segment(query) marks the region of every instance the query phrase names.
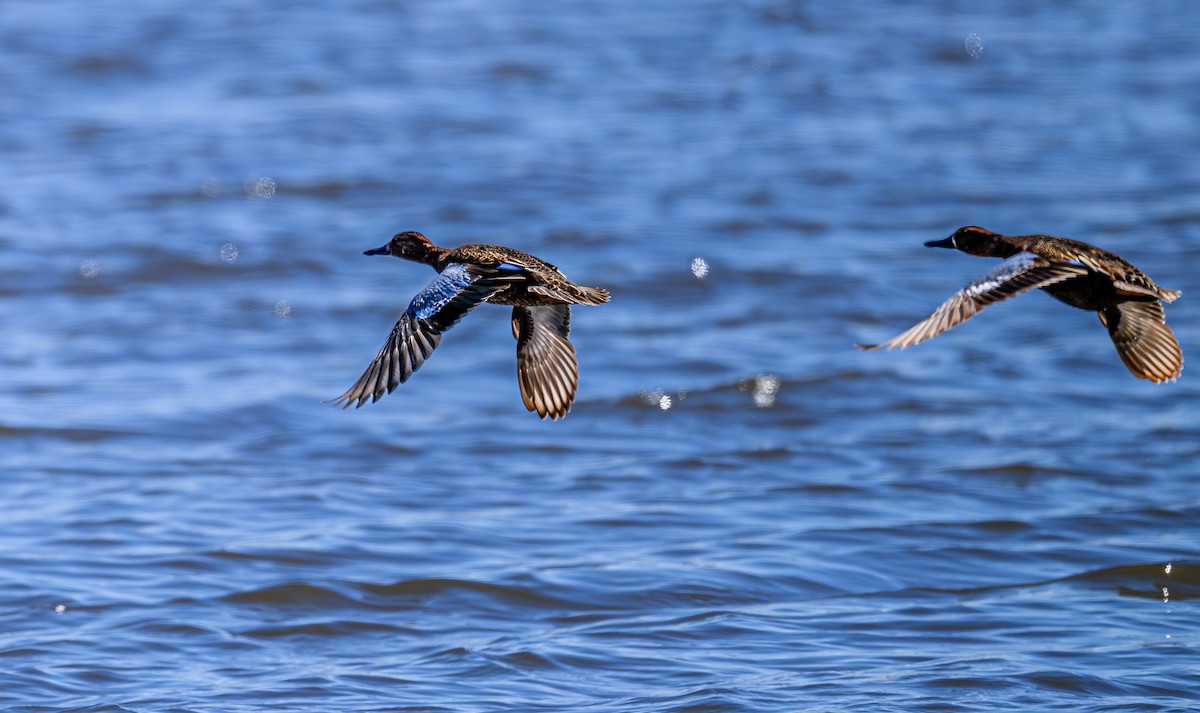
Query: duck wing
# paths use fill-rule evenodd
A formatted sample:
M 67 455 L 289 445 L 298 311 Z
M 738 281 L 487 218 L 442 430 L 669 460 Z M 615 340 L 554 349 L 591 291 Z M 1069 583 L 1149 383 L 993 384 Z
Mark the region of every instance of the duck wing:
M 869 350 L 885 347 L 889 350 L 896 348 L 905 349 L 934 337 L 969 319 L 985 307 L 1029 290 L 1043 287 L 1087 274 L 1088 267 L 1073 261 L 1055 261 L 1031 252 L 1021 252 L 1006 259 L 989 272 L 973 281 L 946 301 L 929 316 L 900 335 L 879 344 L 855 344 L 859 349 Z
M 517 343 L 517 361 L 518 379 L 523 402 L 529 411 L 536 411 L 541 418 L 559 419 L 567 414 L 574 399 L 578 381 L 578 368 L 574 348 L 569 339 L 570 306 L 565 304 L 547 304 L 528 307 L 524 306 L 514 307 L 512 315 L 512 330 Z
M 448 266 L 416 296 L 396 323 L 383 346 L 357 382 L 348 390 L 332 401 L 347 408 L 353 403 L 359 408 L 369 399 L 376 402 L 385 392 L 389 393 L 412 376 L 441 342 L 442 333 L 454 326 L 471 310 L 497 293 L 508 288 L 513 279 L 519 279 L 496 270 L 456 263 Z
M 1100 321 L 1105 325 L 1122 361 L 1136 377 L 1159 383 L 1177 378 L 1181 373 L 1183 365 L 1183 357 L 1181 348 L 1171 329 L 1166 324 L 1162 305 L 1159 301 L 1143 302 L 1127 301 L 1099 312 Z

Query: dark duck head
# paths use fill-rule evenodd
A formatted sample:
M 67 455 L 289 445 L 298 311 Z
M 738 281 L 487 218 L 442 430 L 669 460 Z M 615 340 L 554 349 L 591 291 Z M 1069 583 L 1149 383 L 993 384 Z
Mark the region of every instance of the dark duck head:
M 950 236 L 941 240 L 925 242 L 925 246 L 955 249 L 973 255 L 987 257 L 1008 257 L 1018 252 L 1004 236 L 983 228 L 975 226 L 967 226 L 958 229 Z
M 443 252 L 421 233 L 414 231 L 406 231 L 395 234 L 385 246 L 364 251 L 364 255 L 388 255 L 409 260 L 426 263 L 433 263 Z

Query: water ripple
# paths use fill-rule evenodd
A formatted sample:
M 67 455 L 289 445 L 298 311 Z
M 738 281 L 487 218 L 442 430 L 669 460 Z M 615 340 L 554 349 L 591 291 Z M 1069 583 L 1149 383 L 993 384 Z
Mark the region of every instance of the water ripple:
M 986 261 L 921 245 L 964 224 L 1077 236 L 1118 252 L 1185 296 L 1166 312 L 1186 351 L 1200 341 L 1191 314 L 1197 257 L 1195 79 L 1191 8 L 1120 4 L 1074 9 L 957 7 L 951 27 L 942 9 L 784 2 L 574 3 L 549 13 L 518 3 L 461 3 L 259 6 L 216 0 L 201 13 L 176 1 L 121 9 L 67 0 L 6 6 L 0 37 L 5 102 L 0 107 L 0 317 L 0 468 L 5 527 L 0 528 L 0 704 L 7 710 L 145 711 L 382 710 L 662 711 L 1187 710 L 1195 683 L 1200 508 L 1194 483 L 1200 403 L 1191 376 L 1158 388 L 1129 377 L 1096 319 L 1035 293 L 1006 302 L 915 350 L 861 353 L 851 343 L 894 335 L 986 268 Z M 572 278 L 612 290 L 610 305 L 573 310 L 571 335 L 580 363 L 580 394 L 569 419 L 542 423 L 519 402 L 508 310 L 484 304 L 450 331 L 422 371 L 378 403 L 347 413 L 321 403 L 358 376 L 410 298 L 435 275 L 425 266 L 361 255 L 399 229 L 420 229 L 440 243 L 501 242 L 556 262 Z

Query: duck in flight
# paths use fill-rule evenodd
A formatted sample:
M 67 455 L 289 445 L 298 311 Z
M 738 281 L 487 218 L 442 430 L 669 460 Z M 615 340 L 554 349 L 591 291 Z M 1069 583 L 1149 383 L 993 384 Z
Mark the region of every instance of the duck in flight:
M 367 255 L 387 255 L 427 264 L 440 274 L 412 299 L 381 349 L 357 382 L 333 402 L 360 407 L 369 399 L 373 402 L 409 379 L 441 342 L 442 334 L 482 302 L 512 307 L 512 333 L 517 342 L 517 371 L 521 396 L 527 410 L 555 420 L 567 415 L 574 400 L 578 381 L 578 369 L 574 346 L 568 340 L 571 304 L 600 305 L 610 300 L 607 290 L 577 285 L 568 280 L 556 267 L 525 253 L 503 246 L 472 244 L 450 249 L 439 247 L 419 232 L 398 232 L 386 245 L 363 252 Z
M 907 348 L 934 337 L 971 318 L 984 307 L 1037 287 L 1060 301 L 1077 308 L 1097 312 L 1101 323 L 1105 326 L 1123 362 L 1136 377 L 1159 383 L 1178 378 L 1183 368 L 1183 353 L 1171 329 L 1166 325 L 1162 302 L 1174 302 L 1182 292 L 1163 288 L 1138 269 L 1115 254 L 1080 241 L 1045 235 L 1006 236 L 970 225 L 941 240 L 924 243 L 929 247 L 953 248 L 977 256 L 1004 258 L 1000 264 L 953 295 L 928 317 L 901 334 L 883 343 L 870 345 L 856 344 L 860 349 Z

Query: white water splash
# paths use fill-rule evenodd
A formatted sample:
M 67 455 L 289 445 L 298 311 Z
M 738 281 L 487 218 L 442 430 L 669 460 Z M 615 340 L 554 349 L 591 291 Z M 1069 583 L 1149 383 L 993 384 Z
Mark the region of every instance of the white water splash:
M 767 408 L 773 405 L 777 397 L 780 387 L 781 381 L 777 376 L 769 374 L 762 374 L 757 376 L 754 380 L 752 395 L 756 407 L 763 408 Z
M 670 409 L 673 405 L 672 397 L 668 394 L 661 390 L 656 390 L 652 391 L 646 391 L 641 394 L 643 400 L 647 405 L 656 406 L 660 409 L 665 411 Z
M 964 46 L 966 51 L 973 59 L 977 59 L 982 55 L 984 47 L 984 43 L 981 37 L 975 33 L 969 33 L 964 40 Z

